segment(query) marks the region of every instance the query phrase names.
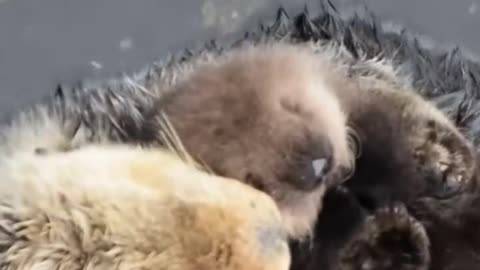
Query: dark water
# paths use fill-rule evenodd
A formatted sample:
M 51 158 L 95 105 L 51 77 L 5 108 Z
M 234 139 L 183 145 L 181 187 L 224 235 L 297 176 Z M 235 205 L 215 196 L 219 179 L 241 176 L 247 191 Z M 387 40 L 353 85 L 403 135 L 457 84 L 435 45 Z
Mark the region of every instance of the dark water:
M 192 45 L 194 41 L 200 41 L 216 35 L 234 32 L 256 24 L 264 18 L 268 19 L 275 14 L 275 10 L 281 3 L 290 13 L 300 11 L 306 3 L 298 0 L 103 0 L 0 0 L 0 114 L 24 104 L 52 90 L 58 82 L 73 82 L 86 76 L 108 76 L 121 71 L 134 70 L 157 58 L 164 56 L 169 51 L 173 51 Z M 400 23 L 417 32 L 428 35 L 434 39 L 452 44 L 458 44 L 480 55 L 480 0 L 366 0 L 370 7 L 381 17 Z M 360 0 L 337 0 L 340 5 L 352 5 L 360 2 Z M 314 7 L 320 0 L 310 1 L 309 5 Z

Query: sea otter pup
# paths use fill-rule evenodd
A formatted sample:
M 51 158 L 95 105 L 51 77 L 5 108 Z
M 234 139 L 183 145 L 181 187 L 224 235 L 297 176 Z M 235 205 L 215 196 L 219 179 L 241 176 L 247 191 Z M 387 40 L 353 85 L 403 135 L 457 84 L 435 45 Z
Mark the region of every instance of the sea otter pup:
M 281 215 L 274 201 L 268 195 L 238 181 L 213 175 L 203 171 L 201 167 L 164 149 L 144 149 L 130 145 L 86 145 L 76 149 L 60 151 L 45 148 L 35 153 L 20 152 L 0 159 L 0 247 L 0 263 L 3 269 L 106 269 L 156 269 L 209 270 L 213 269 L 250 270 L 287 270 L 290 262 L 290 256 L 285 229 L 282 225 Z
M 288 148 L 288 140 L 295 138 L 290 131 L 317 130 L 317 136 L 332 136 L 331 123 L 338 120 L 338 114 L 331 117 L 331 122 L 308 121 L 303 129 L 297 127 L 283 110 L 282 100 L 274 102 L 279 97 L 294 103 L 301 118 L 310 115 L 330 116 L 325 106 L 331 102 L 339 102 L 346 121 L 341 122 L 346 127 L 351 124 L 359 138 L 355 143 L 361 150 L 353 177 L 342 184 L 341 178 L 328 182 L 324 208 L 320 208 L 319 221 L 312 235 L 314 243 L 313 266 L 302 264 L 302 251 L 295 248 L 293 269 L 327 269 L 331 266 L 351 270 L 361 266 L 367 269 L 381 269 L 385 267 L 398 267 L 402 269 L 426 269 L 429 265 L 429 242 L 423 226 L 402 207 L 396 205 L 398 200 L 407 202 L 423 196 L 441 199 L 457 195 L 472 185 L 474 158 L 471 145 L 447 118 L 432 105 L 401 85 L 392 74 L 385 74 L 383 69 L 372 69 L 366 74 L 349 68 L 345 63 L 336 61 L 329 52 L 302 45 L 290 45 L 278 44 L 240 48 L 203 65 L 199 65 L 155 105 L 145 130 L 140 133 L 161 140 L 157 134 L 162 130 L 160 112 L 166 113 L 182 141 L 195 158 L 208 165 L 215 173 L 241 179 L 260 189 L 272 194 L 281 208 L 291 207 L 302 200 L 293 200 L 274 191 L 293 193 L 292 188 L 301 188 L 305 183 L 294 177 L 282 177 L 282 168 L 303 176 L 303 171 L 282 162 L 281 153 L 276 156 L 268 154 Z M 330 94 L 332 99 L 317 97 L 320 110 L 310 109 L 310 102 L 300 99 L 298 88 L 310 82 Z M 350 199 L 334 198 L 335 189 L 339 184 L 348 190 Z M 295 207 L 295 215 L 306 213 L 309 207 Z M 357 247 L 361 244 L 370 251 L 365 252 Z M 344 254 L 351 252 L 359 256 L 349 257 Z M 300 137 L 302 141 L 309 141 L 309 137 Z M 329 145 L 320 140 L 317 145 Z M 293 180 L 293 186 L 283 185 Z M 385 250 L 384 241 L 391 245 Z M 284 132 L 280 127 L 289 127 Z
M 153 107 L 142 134 L 160 140 L 158 134 L 162 129 L 157 116 L 162 112 L 168 115 L 181 140 L 194 158 L 206 164 L 215 173 L 242 180 L 272 195 L 288 218 L 292 214 L 296 224 L 303 232 L 313 220 L 314 204 L 319 204 L 316 209 L 321 209 L 321 196 L 311 197 L 304 194 L 321 194 L 311 191 L 316 184 L 312 164 L 321 161 L 326 170 L 319 179 L 326 183 L 328 189 L 343 183 L 352 193 L 365 208 L 372 211 L 398 201 L 406 202 L 421 197 L 448 198 L 471 188 L 475 161 L 471 144 L 457 129 L 443 113 L 403 84 L 398 77 L 381 63 L 366 65 L 341 60 L 333 49 L 318 47 L 315 43 L 299 44 L 276 43 L 264 44 L 237 48 L 198 64 L 163 97 Z M 354 172 L 352 159 L 359 152 Z M 300 225 L 300 221 L 311 221 Z
M 182 76 L 153 107 L 142 131 L 143 136 L 153 135 L 161 129 L 157 123 L 159 112 L 165 112 L 170 118 L 175 129 L 193 156 L 201 160 L 217 173 L 248 181 L 264 189 L 280 189 L 278 180 L 286 180 L 298 189 L 308 187 L 313 181 L 299 181 L 305 175 L 302 170 L 313 171 L 309 161 L 321 158 L 338 165 L 333 178 L 326 186 L 333 187 L 345 180 L 345 175 L 350 176 L 353 155 L 359 152 L 353 176 L 345 184 L 368 208 L 373 209 L 391 201 L 406 201 L 424 196 L 442 199 L 456 195 L 472 187 L 475 158 L 472 145 L 447 117 L 431 103 L 412 90 L 386 63 L 373 61 L 360 63 L 341 55 L 338 49 L 312 43 L 292 44 L 275 42 L 263 44 L 244 45 L 219 55 L 212 54 L 203 62 L 193 64 L 191 70 Z M 246 163 L 256 165 L 245 172 L 237 168 Z M 216 142 L 214 148 L 204 146 L 211 141 Z M 328 151 L 337 155 L 331 162 Z M 287 151 L 284 156 L 268 154 Z M 287 162 L 290 156 L 295 162 Z M 301 175 L 299 179 L 290 175 Z
M 347 125 L 346 118 L 333 89 L 326 83 L 324 68 L 309 51 L 301 46 L 291 46 L 279 43 L 262 46 L 247 46 L 235 49 L 220 57 L 197 65 L 193 71 L 171 89 L 155 104 L 142 131 L 141 141 L 162 141 L 162 115 L 166 115 L 182 143 L 195 160 L 204 164 L 215 174 L 241 180 L 271 195 L 280 207 L 291 238 L 300 239 L 309 235 L 321 208 L 324 189 L 337 185 L 348 178 L 354 169 L 355 147 L 354 138 Z

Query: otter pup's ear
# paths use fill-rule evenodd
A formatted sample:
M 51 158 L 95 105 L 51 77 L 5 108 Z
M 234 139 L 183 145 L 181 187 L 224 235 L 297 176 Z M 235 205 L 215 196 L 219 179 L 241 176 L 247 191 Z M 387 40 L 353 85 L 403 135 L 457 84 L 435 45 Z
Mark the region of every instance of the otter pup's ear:
M 348 165 L 340 165 L 338 172 L 332 175 L 332 180 L 326 183 L 328 188 L 332 188 L 342 184 L 347 181 L 353 176 L 355 172 L 355 168 L 356 160 L 361 156 L 362 150 L 362 140 L 360 136 L 355 129 L 348 125 L 347 130 L 347 137 L 349 150 L 351 154 L 351 159 Z
M 356 129 L 349 125 L 347 132 L 348 130 L 347 138 L 350 150 L 353 154 L 355 158 L 359 158 L 361 156 L 362 150 L 362 140 L 360 136 L 357 132 Z
M 328 178 L 326 183 L 327 189 L 330 189 L 335 188 L 343 184 L 350 179 L 353 175 L 355 171 L 355 162 L 353 159 L 351 163 L 349 166 L 339 166 L 339 167 L 336 173 L 330 175 Z

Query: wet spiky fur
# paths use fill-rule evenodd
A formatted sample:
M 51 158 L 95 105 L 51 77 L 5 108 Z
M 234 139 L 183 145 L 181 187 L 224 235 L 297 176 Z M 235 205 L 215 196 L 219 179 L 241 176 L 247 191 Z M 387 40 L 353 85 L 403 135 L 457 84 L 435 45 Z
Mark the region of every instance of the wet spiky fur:
M 289 18 L 282 9 L 274 23 L 259 30 L 248 33 L 234 44 L 260 44 L 265 42 L 281 40 L 294 43 L 312 42 L 320 50 L 329 50 L 335 58 L 345 63 L 347 68 L 359 72 L 383 74 L 388 81 L 392 76 L 403 85 L 434 101 L 443 112 L 447 113 L 457 126 L 478 146 L 480 135 L 477 112 L 479 108 L 480 64 L 467 56 L 458 48 L 451 50 L 438 48 L 400 27 L 395 29 L 377 20 L 370 14 L 357 14 L 347 16 L 338 11 L 328 2 L 324 0 L 325 4 L 319 15 L 313 16 L 306 11 L 294 18 Z M 79 143 L 87 141 L 130 141 L 131 135 L 140 136 L 146 112 L 151 110 L 155 100 L 164 94 L 158 84 L 171 86 L 192 70 L 192 64 L 199 60 L 208 58 L 230 49 L 230 45 L 212 42 L 199 51 L 187 51 L 163 63 L 158 63 L 135 75 L 104 82 L 84 82 L 72 88 L 60 87 L 56 96 L 20 115 L 16 115 L 10 126 L 2 130 L 2 153 L 9 153 L 37 148 L 39 144 L 61 144 L 65 141 Z M 417 208 L 409 212 L 426 225 L 427 233 L 432 240 L 432 269 L 476 269 L 480 264 L 477 259 L 480 242 L 473 237 L 467 237 L 463 234 L 475 234 L 478 216 L 474 209 L 478 200 L 478 191 L 471 191 L 466 195 L 460 194 L 447 200 L 422 199 L 423 207 L 413 203 L 406 208 Z M 328 212 L 341 212 L 344 219 L 354 222 L 364 216 L 364 210 L 354 197 L 332 200 L 343 206 Z M 344 237 L 346 233 L 337 224 L 343 224 L 337 219 L 329 218 L 331 227 L 339 230 L 335 233 L 325 232 L 317 235 L 329 235 L 334 246 L 342 241 L 332 235 Z M 463 242 L 463 249 L 454 255 L 444 256 L 448 250 L 456 251 L 454 243 Z M 472 260 L 459 260 L 464 254 L 469 254 Z M 326 205 L 334 193 L 326 194 Z M 434 226 L 434 220 L 445 226 Z M 304 250 L 293 255 L 298 258 Z M 351 206 L 352 211 L 342 212 Z M 326 239 L 318 238 L 320 242 Z

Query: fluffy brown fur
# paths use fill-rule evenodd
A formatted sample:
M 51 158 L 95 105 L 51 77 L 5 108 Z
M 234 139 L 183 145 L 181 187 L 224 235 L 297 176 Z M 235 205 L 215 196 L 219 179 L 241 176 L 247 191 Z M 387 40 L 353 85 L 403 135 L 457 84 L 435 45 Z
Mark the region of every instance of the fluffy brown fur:
M 338 185 L 350 175 L 353 169 L 354 150 L 344 114 L 338 101 L 322 76 L 324 67 L 313 58 L 309 50 L 300 46 L 289 46 L 285 44 L 239 48 L 210 62 L 199 65 L 156 104 L 146 128 L 141 134 L 153 134 L 154 140 L 161 141 L 162 120 L 159 116 L 165 113 L 186 149 L 194 159 L 205 164 L 216 174 L 238 179 L 270 194 L 279 205 L 291 238 L 301 238 L 309 234 L 321 208 L 324 190 L 328 187 Z
M 203 172 L 192 164 L 162 149 L 144 149 L 126 146 L 92 145 L 69 151 L 44 151 L 40 153 L 20 152 L 8 157 L 2 156 L 0 163 L 0 248 L 0 267 L 5 270 L 42 269 L 151 269 L 192 270 L 230 269 L 285 270 L 289 268 L 290 257 L 280 213 L 272 199 L 265 194 L 237 181 L 216 176 Z
M 338 90 L 340 100 L 350 116 L 349 120 L 360 138 L 362 151 L 353 178 L 345 184 L 362 198 L 370 207 L 380 206 L 386 202 L 400 200 L 405 202 L 423 196 L 443 199 L 460 194 L 473 186 L 476 159 L 473 146 L 448 118 L 432 104 L 410 89 L 401 85 L 394 77 L 390 79 L 378 75 L 363 76 L 353 75 L 354 80 L 336 79 L 334 89 Z

